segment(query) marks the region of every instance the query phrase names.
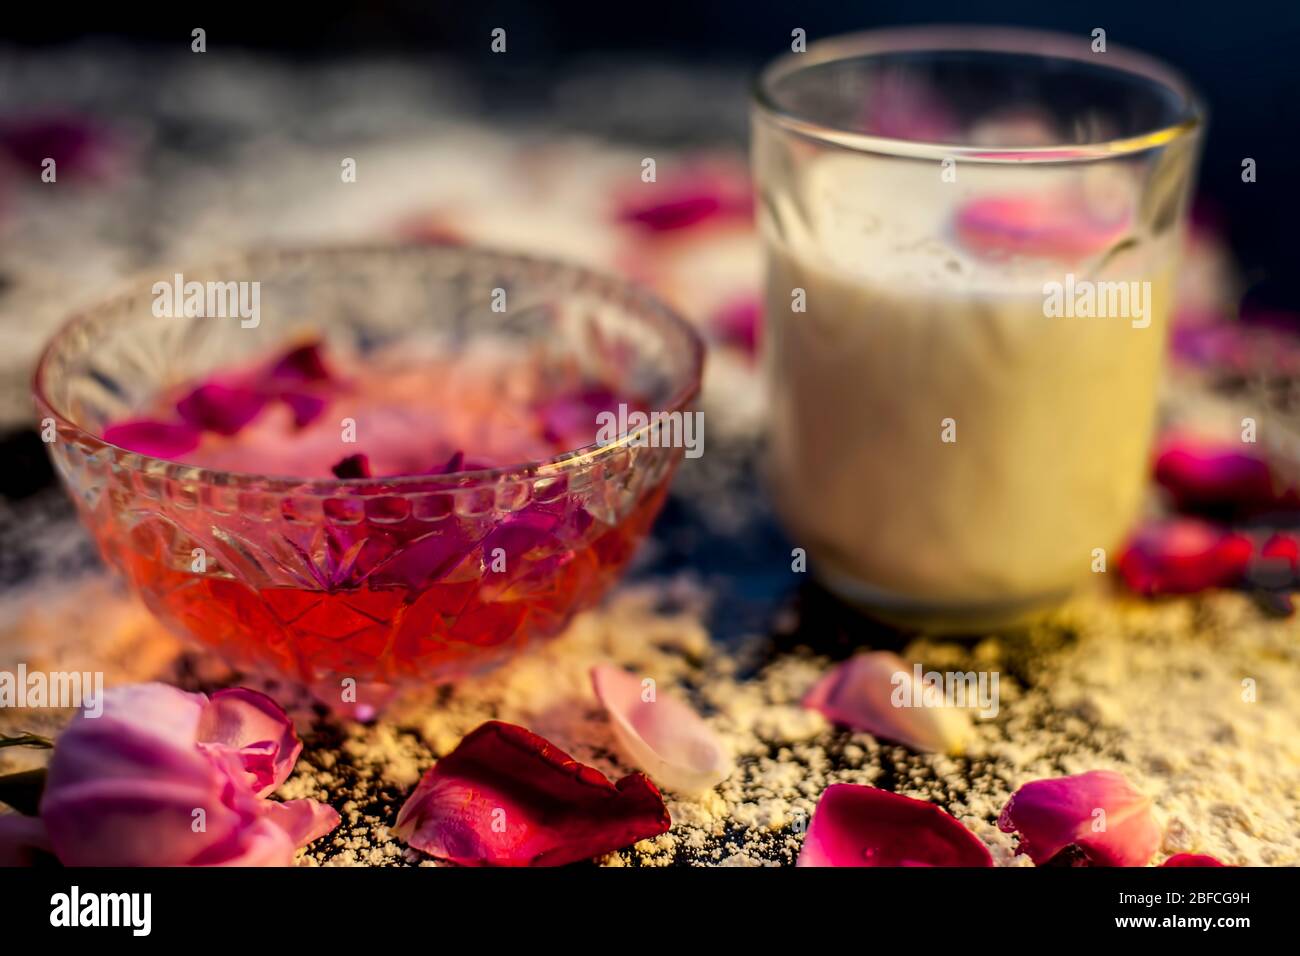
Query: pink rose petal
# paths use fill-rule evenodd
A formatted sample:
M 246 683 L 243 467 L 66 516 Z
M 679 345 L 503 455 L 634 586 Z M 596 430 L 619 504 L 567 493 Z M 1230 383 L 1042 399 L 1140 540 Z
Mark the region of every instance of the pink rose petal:
M 1300 496 L 1294 488 L 1286 488 L 1276 479 L 1268 462 L 1239 443 L 1218 441 L 1188 434 L 1175 434 L 1163 437 L 1155 454 L 1155 479 L 1169 494 L 1174 506 L 1181 510 L 1240 516 L 1248 516 L 1279 509 L 1293 509 L 1300 505 Z
M 198 731 L 198 744 L 203 747 L 221 747 L 237 752 L 246 772 L 250 774 L 252 789 L 260 796 L 266 796 L 287 780 L 302 749 L 291 720 L 281 707 L 267 695 L 247 688 L 234 688 L 216 691 L 202 710 Z
M 620 668 L 609 665 L 597 665 L 591 669 L 593 688 L 598 699 L 609 714 L 615 737 L 627 759 L 662 787 L 686 794 L 697 794 L 709 790 L 732 774 L 734 764 L 718 736 L 691 708 L 671 696 L 655 694 L 647 701 L 641 680 Z
M 959 753 L 970 736 L 970 718 L 964 709 L 935 704 L 919 706 L 896 706 L 896 702 L 910 705 L 919 697 L 925 704 L 925 687 L 916 688 L 913 667 L 895 654 L 881 651 L 856 655 L 824 675 L 804 697 L 803 706 L 818 711 L 833 722 L 923 751 Z
M 757 353 L 762 317 L 762 302 L 758 296 L 744 296 L 726 303 L 713 315 L 711 323 L 717 334 L 723 341 L 736 345 L 752 356 Z
M 199 430 L 188 425 L 143 419 L 119 422 L 108 426 L 104 432 L 103 441 L 149 457 L 175 460 L 192 451 L 198 446 L 201 435 Z
M 456 748 L 427 771 L 399 813 L 393 832 L 419 851 L 463 865 L 520 866 L 554 866 L 589 859 L 667 831 L 671 822 L 659 791 L 643 774 L 631 774 L 613 784 L 595 769 L 581 764 L 547 741 L 521 727 L 491 720 L 467 735 Z
M 1199 854 L 1182 853 L 1172 856 L 1159 865 L 1163 867 L 1225 867 L 1223 863 L 1212 856 Z
M 1074 261 L 1103 251 L 1120 240 L 1128 230 L 1128 220 L 1102 221 L 1091 216 L 1083 202 L 1069 194 L 1050 193 L 1041 195 L 1029 194 L 979 197 L 958 208 L 954 227 L 958 239 L 971 254 L 989 258 L 1002 258 L 1018 256 L 1065 261 Z
M 298 799 L 281 802 L 267 801 L 266 818 L 286 833 L 293 847 L 304 846 L 332 831 L 341 821 L 340 815 L 330 806 L 311 799 Z
M 936 805 L 872 787 L 850 784 L 832 784 L 821 794 L 796 865 L 803 867 L 862 867 L 925 866 L 990 867 L 994 864 L 987 847 L 963 825 Z
M 312 801 L 271 802 L 260 795 L 287 777 L 301 746 L 282 710 L 264 695 L 245 689 L 221 691 L 209 698 L 160 684 L 144 684 L 114 688 L 104 693 L 101 716 L 79 715 L 57 739 L 39 809 L 54 853 L 67 866 L 137 866 L 290 865 L 298 842 L 313 838 L 338 820 L 333 811 Z
M 1143 866 L 1151 859 L 1161 840 L 1161 831 L 1151 812 L 1152 800 L 1134 789 L 1121 774 L 1109 771 L 1092 771 L 1085 774 L 1033 781 L 1017 790 L 1000 814 L 998 825 L 1003 832 L 1018 832 L 1021 840 L 1016 853 L 1027 853 L 1036 865 L 1043 865 L 1068 847 L 1077 847 L 1094 866 Z

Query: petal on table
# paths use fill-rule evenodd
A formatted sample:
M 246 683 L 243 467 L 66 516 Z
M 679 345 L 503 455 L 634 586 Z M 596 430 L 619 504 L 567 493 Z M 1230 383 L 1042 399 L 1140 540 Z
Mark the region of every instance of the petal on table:
M 994 864 L 988 849 L 963 824 L 934 804 L 868 786 L 835 783 L 822 792 L 796 864 L 801 867 L 860 867 L 925 866 L 990 867 Z
M 1019 833 L 1020 843 L 1016 853 L 1027 853 L 1036 865 L 1043 865 L 1068 847 L 1077 847 L 1094 866 L 1143 866 L 1150 860 L 1161 840 L 1161 831 L 1152 814 L 1152 801 L 1133 787 L 1121 774 L 1110 771 L 1093 771 L 1079 775 L 1033 781 L 1017 790 L 1000 814 L 998 824 L 1001 831 Z
M 340 822 L 340 816 L 330 805 L 311 799 L 304 798 L 281 802 L 266 801 L 265 817 L 286 833 L 295 847 L 304 846 L 332 831 Z
M 1159 865 L 1163 867 L 1225 867 L 1223 863 L 1212 856 L 1201 854 L 1182 853 L 1170 857 Z
M 1144 525 L 1133 534 L 1119 559 L 1118 570 L 1126 585 L 1135 592 L 1146 595 L 1194 593 L 1205 589 L 1234 586 L 1240 583 L 1250 566 L 1253 549 L 1251 541 L 1243 536 L 1195 519 L 1178 518 Z
M 943 705 L 942 700 L 927 699 L 927 689 L 923 682 L 918 688 L 912 665 L 890 652 L 871 652 L 856 655 L 824 675 L 804 697 L 803 706 L 818 711 L 833 722 L 923 751 L 952 753 L 961 751 L 970 737 L 970 718 L 966 709 Z
M 647 701 L 642 681 L 614 665 L 597 665 L 590 670 L 595 695 L 609 714 L 616 739 L 628 760 L 662 787 L 686 794 L 697 794 L 708 790 L 729 777 L 735 765 L 719 737 L 689 706 L 668 695 L 652 694 Z
M 1243 448 L 1241 443 L 1214 440 L 1187 434 L 1176 434 L 1163 437 L 1155 454 L 1155 479 L 1169 495 L 1175 507 L 1181 510 L 1244 515 L 1295 504 L 1295 496 L 1279 485 L 1267 461 Z
M 671 821 L 658 789 L 642 773 L 631 774 L 613 784 L 595 769 L 581 764 L 544 739 L 516 725 L 490 721 L 472 732 L 449 754 L 427 771 L 400 811 L 394 831 L 413 848 L 462 865 L 553 866 L 589 859 L 667 831 Z

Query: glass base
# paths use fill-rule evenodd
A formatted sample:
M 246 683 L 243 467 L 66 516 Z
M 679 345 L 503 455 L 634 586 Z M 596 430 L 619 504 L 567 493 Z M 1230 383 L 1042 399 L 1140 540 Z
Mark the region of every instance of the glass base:
M 1059 607 L 1072 593 L 1068 587 L 1028 597 L 981 603 L 950 603 L 920 600 L 901 596 L 871 587 L 854 578 L 821 568 L 816 571 L 817 578 L 834 594 L 865 614 L 896 628 L 942 635 L 965 635 L 1024 627 Z

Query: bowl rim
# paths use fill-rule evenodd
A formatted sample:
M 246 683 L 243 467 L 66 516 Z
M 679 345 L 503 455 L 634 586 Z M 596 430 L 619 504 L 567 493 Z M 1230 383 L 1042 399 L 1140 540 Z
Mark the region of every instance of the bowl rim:
M 181 482 L 269 493 L 329 497 L 345 493 L 355 497 L 385 497 L 475 488 L 508 481 L 532 481 L 570 474 L 634 444 L 657 427 L 655 420 L 606 442 L 595 441 L 551 457 L 493 468 L 440 473 L 345 479 L 283 476 L 207 468 L 139 453 L 109 442 L 63 413 L 48 395 L 48 377 L 56 348 L 78 330 L 156 281 L 161 265 L 124 276 L 112 291 L 71 312 L 46 342 L 33 372 L 31 387 L 38 414 L 54 420 L 59 438 L 67 431 L 73 441 L 112 450 L 114 461 L 127 469 Z M 292 245 L 256 245 L 202 261 L 196 272 L 218 270 L 227 262 L 355 255 L 457 255 L 470 261 L 526 269 L 552 269 L 561 290 L 579 284 L 605 299 L 624 303 L 628 311 L 642 318 L 649 312 L 682 336 L 687 346 L 684 382 L 657 413 L 685 412 L 700 393 L 706 349 L 703 339 L 691 323 L 653 291 L 636 281 L 566 260 L 472 244 L 395 241 L 374 241 Z
M 888 27 L 836 35 L 810 42 L 804 53 L 786 53 L 768 62 L 753 78 L 749 92 L 752 114 L 791 134 L 844 149 L 899 158 L 937 161 L 950 158 L 980 164 L 1044 164 L 1088 162 L 1147 152 L 1193 136 L 1204 128 L 1207 113 L 1204 101 L 1183 74 L 1156 57 L 1121 45 L 1108 44 L 1102 61 L 1094 60 L 1088 38 L 1052 30 L 1001 25 L 936 23 L 917 26 Z M 1180 119 L 1166 125 L 1127 136 L 1081 144 L 1060 144 L 1034 147 L 978 146 L 912 140 L 859 132 L 823 124 L 786 108 L 778 101 L 773 88 L 780 79 L 814 66 L 896 52 L 927 53 L 983 52 L 1033 56 L 1046 60 L 1089 63 L 1113 71 L 1133 74 L 1176 95 L 1182 109 Z

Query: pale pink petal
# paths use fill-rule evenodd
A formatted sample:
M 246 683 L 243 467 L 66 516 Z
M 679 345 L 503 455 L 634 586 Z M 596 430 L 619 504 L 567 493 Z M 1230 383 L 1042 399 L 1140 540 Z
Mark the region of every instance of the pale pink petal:
M 259 796 L 266 796 L 287 779 L 302 748 L 289 717 L 279 705 L 265 694 L 243 687 L 217 691 L 203 710 L 197 738 L 201 746 L 225 748 L 238 752 L 243 759 L 244 769 L 251 775 L 253 788 Z
M 866 867 L 929 866 L 992 867 L 990 851 L 963 825 L 936 805 L 872 787 L 850 784 L 833 784 L 822 793 L 796 864 L 801 867 Z
M 905 745 L 919 751 L 957 753 L 963 749 L 971 734 L 969 715 L 965 709 L 947 705 L 927 695 L 923 680 L 918 686 L 913 667 L 895 654 L 880 651 L 856 655 L 824 675 L 804 697 L 803 706 L 818 711 L 833 722 Z
M 287 834 L 295 847 L 303 846 L 332 831 L 341 821 L 340 815 L 330 806 L 315 800 L 304 798 L 281 802 L 267 801 L 265 808 L 266 818 L 279 827 Z
M 1092 864 L 1106 866 L 1144 866 L 1150 859 L 1161 841 L 1161 831 L 1151 811 L 1152 801 L 1134 788 L 1121 774 L 1110 771 L 1093 771 L 1086 774 L 1034 781 L 1021 787 L 1002 810 L 998 823 L 1002 832 L 1019 832 L 1020 842 L 1017 852 L 1028 854 L 1035 864 L 1043 865 L 1067 847 L 1078 847 Z
M 590 670 L 595 694 L 610 716 L 615 737 L 628 760 L 661 786 L 687 795 L 705 792 L 727 778 L 734 768 L 732 759 L 719 737 L 689 706 L 670 696 L 646 692 L 640 679 L 620 668 L 609 665 L 597 665 Z

